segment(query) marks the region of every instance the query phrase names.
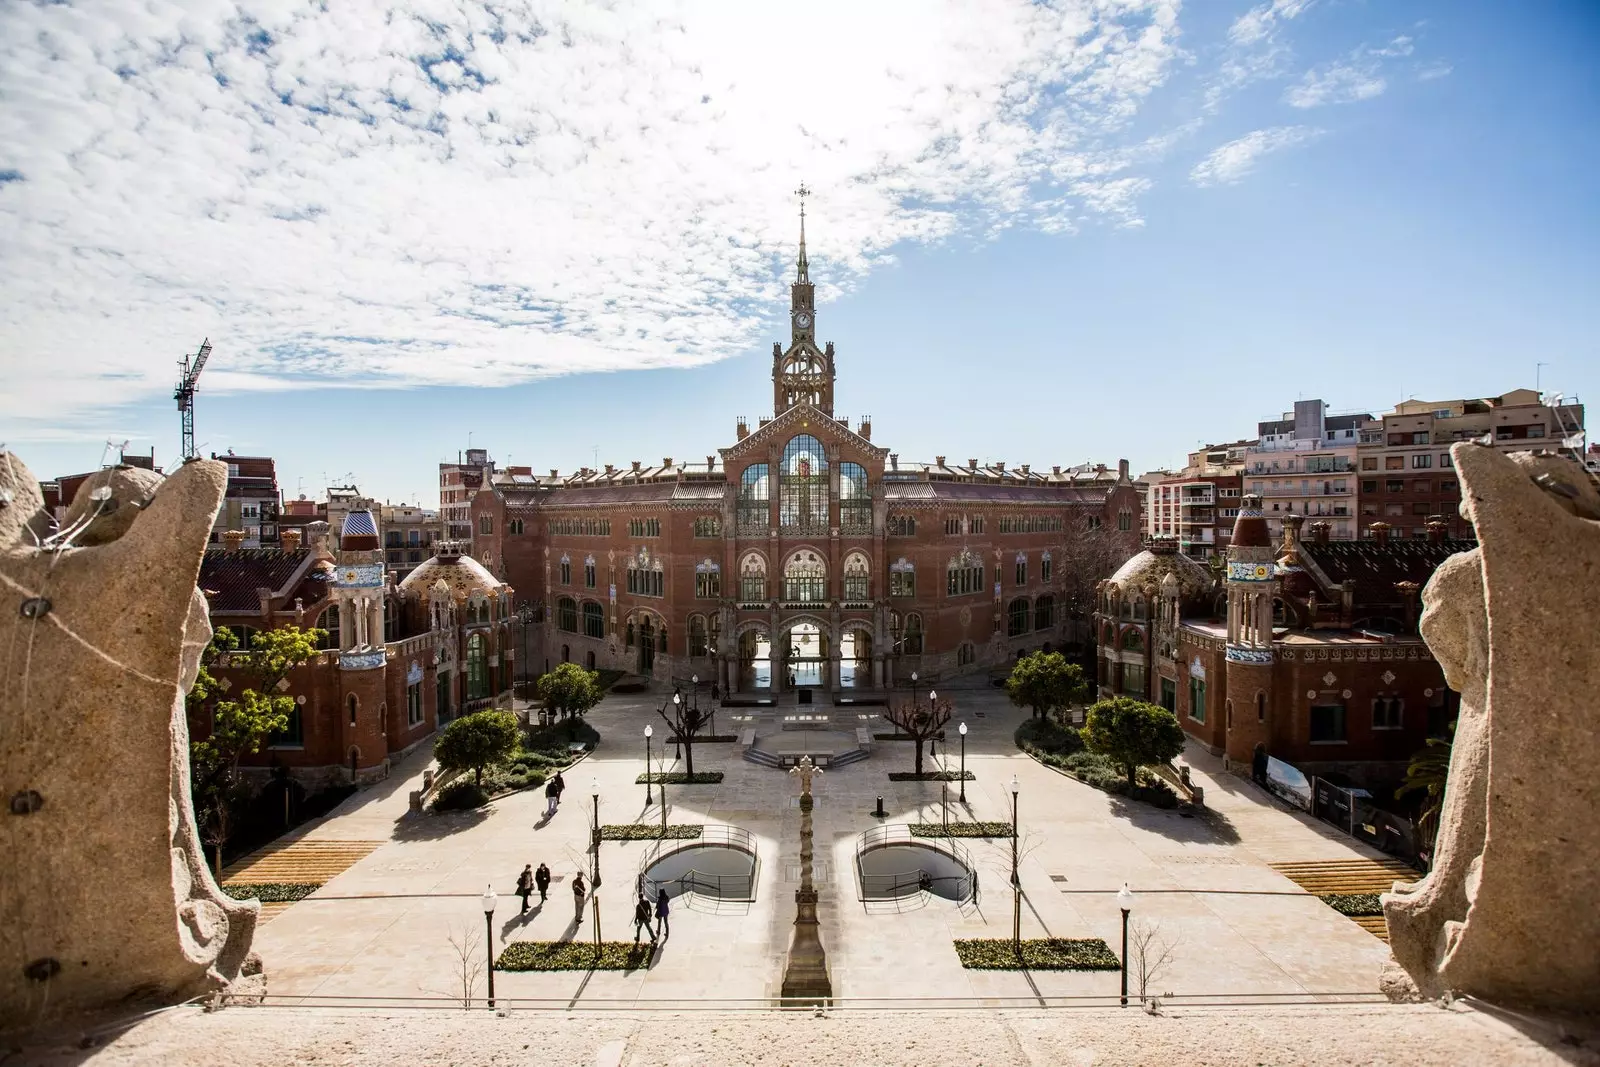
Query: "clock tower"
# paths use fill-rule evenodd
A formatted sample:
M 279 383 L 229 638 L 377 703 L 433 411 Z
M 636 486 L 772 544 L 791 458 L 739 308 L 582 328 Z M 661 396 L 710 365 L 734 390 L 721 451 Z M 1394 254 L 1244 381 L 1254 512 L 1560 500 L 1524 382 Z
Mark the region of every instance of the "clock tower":
M 774 414 L 780 414 L 799 403 L 806 402 L 831 416 L 835 373 L 832 343 L 820 350 L 816 342 L 814 286 L 809 277 L 805 233 L 804 199 L 810 192 L 803 184 L 796 193 L 801 198 L 800 239 L 796 278 L 791 287 L 791 343 L 787 350 L 774 342 Z

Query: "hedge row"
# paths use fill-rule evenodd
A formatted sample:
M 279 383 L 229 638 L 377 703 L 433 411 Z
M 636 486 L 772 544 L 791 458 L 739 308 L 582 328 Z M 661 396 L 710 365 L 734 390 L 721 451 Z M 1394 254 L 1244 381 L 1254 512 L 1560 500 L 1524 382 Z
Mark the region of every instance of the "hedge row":
M 692 777 L 685 772 L 674 771 L 675 772 L 651 772 L 636 776 L 636 784 L 670 784 L 674 785 L 695 784 L 717 784 L 723 781 L 724 773 L 719 771 L 707 772 L 695 772 Z
M 920 776 L 914 772 L 889 772 L 888 779 L 893 782 L 916 781 L 934 781 L 953 782 L 962 780 L 963 776 L 962 772 L 956 771 L 941 770 L 939 771 L 923 772 Z M 974 782 L 975 778 L 974 772 L 968 771 L 964 775 L 965 780 Z
M 696 744 L 705 743 L 733 743 L 739 740 L 738 735 L 720 734 L 695 736 L 691 741 Z M 668 737 L 666 743 L 673 744 L 682 743 L 678 737 Z
M 1065 771 L 1085 784 L 1109 793 L 1147 802 L 1159 808 L 1174 808 L 1178 802 L 1178 797 L 1170 785 L 1147 769 L 1141 768 L 1138 773 L 1139 784 L 1130 790 L 1124 771 L 1102 755 L 1087 751 L 1077 751 L 1066 754 L 1051 753 L 1035 747 L 1023 746 L 1027 753 L 1046 765 Z
M 697 839 L 702 836 L 703 824 L 669 824 L 664 835 L 662 825 L 656 823 L 635 823 L 631 824 L 606 824 L 601 827 L 601 840 L 627 841 L 632 840 L 683 839 Z
M 1353 894 L 1324 894 L 1319 897 L 1324 903 L 1344 915 L 1354 917 L 1383 916 L 1379 893 L 1355 893 Z
M 250 884 L 229 884 L 221 887 L 226 894 L 235 899 L 241 900 L 258 899 L 263 903 L 280 903 L 298 901 L 320 888 L 323 883 L 254 883 Z
M 619 941 L 605 942 L 598 946 L 592 942 L 552 941 L 519 941 L 507 945 L 495 963 L 496 969 L 505 971 L 631 970 L 649 965 L 653 954 L 653 945 Z
M 1008 822 L 958 822 L 945 825 L 941 823 L 914 823 L 909 827 L 913 836 L 928 838 L 960 837 L 971 838 L 1008 838 L 1012 836 L 1012 824 Z
M 954 945 L 963 968 L 985 970 L 1054 970 L 1109 971 L 1120 970 L 1121 962 L 1102 939 L 1029 939 L 1020 942 L 1020 959 L 1017 943 L 1007 939 L 954 940 Z

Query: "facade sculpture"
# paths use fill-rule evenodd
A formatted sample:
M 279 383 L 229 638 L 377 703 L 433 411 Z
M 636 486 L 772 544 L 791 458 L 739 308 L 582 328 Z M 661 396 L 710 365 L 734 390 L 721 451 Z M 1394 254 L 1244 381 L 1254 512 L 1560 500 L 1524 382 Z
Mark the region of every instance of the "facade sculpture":
M 1432 869 L 1422 881 L 1397 887 L 1383 898 L 1394 962 L 1384 973 L 1383 988 L 1395 999 L 1460 992 L 1492 1002 L 1563 1011 L 1600 1009 L 1600 910 L 1593 901 L 1593 859 L 1600 851 L 1594 811 L 1600 797 L 1594 773 L 1600 754 L 1592 696 L 1600 685 L 1600 651 L 1595 642 L 1596 605 L 1600 603 L 1600 490 L 1577 464 L 1549 454 L 1505 454 L 1464 442 L 1451 450 L 1463 483 L 1463 510 L 1477 530 L 1480 546 L 1443 564 L 1423 591 L 1422 632 L 1461 702 Z
M 195 579 L 227 478 L 223 463 L 195 460 L 161 483 L 115 468 L 85 482 L 59 531 L 39 515 L 43 499 L 33 475 L 13 454 L 0 452 L 0 585 L 11 621 L 0 649 L 0 771 L 6 784 L 6 872 L 0 883 L 0 1030 L 29 1027 L 80 1014 L 226 989 L 235 994 L 265 990 L 259 962 L 250 950 L 259 905 L 221 894 L 205 864 L 191 805 L 185 699 L 212 631 Z M 116 738 L 118 757 L 114 774 L 105 765 L 105 738 Z

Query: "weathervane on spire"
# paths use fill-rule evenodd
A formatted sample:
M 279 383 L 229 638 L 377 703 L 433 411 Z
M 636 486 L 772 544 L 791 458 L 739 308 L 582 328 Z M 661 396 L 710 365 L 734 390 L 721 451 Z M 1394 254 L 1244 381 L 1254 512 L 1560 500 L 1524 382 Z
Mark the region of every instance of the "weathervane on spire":
M 800 242 L 797 269 L 797 282 L 808 282 L 808 266 L 805 237 L 805 198 L 813 194 L 803 181 L 794 193 L 800 198 Z

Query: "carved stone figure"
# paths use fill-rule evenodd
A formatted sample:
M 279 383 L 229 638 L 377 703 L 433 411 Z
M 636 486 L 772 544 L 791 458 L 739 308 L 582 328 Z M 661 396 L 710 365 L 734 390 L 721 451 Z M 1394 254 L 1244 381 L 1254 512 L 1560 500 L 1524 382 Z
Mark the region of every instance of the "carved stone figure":
M 1600 1008 L 1600 909 L 1594 902 L 1593 867 L 1600 850 L 1600 791 L 1595 775 L 1600 749 L 1592 698 L 1600 685 L 1600 649 L 1596 643 L 1600 591 L 1600 490 L 1578 464 L 1552 455 L 1498 452 L 1462 442 L 1451 451 L 1462 482 L 1463 513 L 1475 525 L 1480 547 L 1451 558 L 1436 571 L 1423 593 L 1422 633 L 1461 702 L 1432 868 L 1428 876 L 1383 896 L 1393 955 L 1381 986 L 1395 1000 L 1460 992 L 1503 1004 L 1580 1011 Z
M 165 481 L 141 471 L 113 470 L 94 476 L 82 487 L 61 530 L 49 536 L 37 482 L 15 455 L 0 452 L 0 620 L 0 681 L 0 778 L 6 794 L 6 874 L 0 878 L 0 1029 L 21 1029 L 96 1010 L 172 1000 L 209 991 L 264 992 L 259 961 L 249 952 L 259 906 L 222 895 L 205 864 L 191 805 L 185 700 L 211 632 L 204 598 L 194 583 L 226 481 L 226 465 L 212 461 L 189 462 Z

